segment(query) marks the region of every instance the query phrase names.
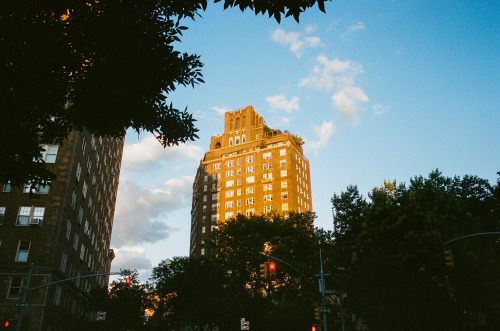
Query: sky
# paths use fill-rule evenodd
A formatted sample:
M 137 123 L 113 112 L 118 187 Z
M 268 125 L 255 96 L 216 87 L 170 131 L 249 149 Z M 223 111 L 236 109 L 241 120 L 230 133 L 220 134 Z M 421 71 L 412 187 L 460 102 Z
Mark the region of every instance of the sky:
M 182 23 L 189 28 L 177 46 L 180 51 L 201 55 L 205 83 L 194 87 L 180 87 L 167 98 L 179 109 L 187 108 L 197 120 L 199 139 L 191 143 L 165 149 L 150 135 L 130 132 L 126 136 L 111 245 L 116 255 L 111 270 L 137 269 L 143 282 L 148 279 L 152 268 L 165 259 L 189 255 L 192 185 L 199 163 L 210 144 L 210 137 L 223 132 L 224 112 L 252 105 L 271 128 L 286 130 L 305 138 L 304 153 L 310 164 L 313 209 L 317 216 L 315 226 L 333 231 L 331 197 L 342 192 L 350 185 L 356 185 L 364 196 L 387 179 L 405 183 L 418 174 L 425 176 L 437 168 L 447 176 L 477 175 L 495 184 L 500 166 L 500 99 L 499 80 L 500 18 L 498 1 L 398 1 L 342 0 L 326 3 L 326 15 L 315 7 L 302 14 L 299 24 L 290 17 L 279 23 L 267 17 L 234 9 L 223 10 L 223 5 L 211 3 L 196 21 L 186 20 Z

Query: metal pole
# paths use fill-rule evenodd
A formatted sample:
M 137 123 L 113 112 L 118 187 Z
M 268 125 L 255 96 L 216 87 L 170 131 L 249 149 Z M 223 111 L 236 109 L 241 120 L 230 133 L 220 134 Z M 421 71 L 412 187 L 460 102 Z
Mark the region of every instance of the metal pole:
M 29 266 L 28 276 L 27 278 L 25 292 L 24 290 L 22 301 L 23 306 L 20 309 L 19 318 L 17 322 L 17 324 L 16 331 L 20 331 L 21 329 L 24 312 L 27 301 L 27 297 L 29 292 L 29 287 L 33 270 L 34 266 L 34 263 L 30 263 Z
M 327 315 L 326 308 L 325 289 L 324 274 L 323 270 L 322 255 L 322 251 L 320 247 L 320 262 L 321 270 L 320 268 L 321 284 L 322 303 L 323 309 L 323 319 L 324 331 L 327 331 Z

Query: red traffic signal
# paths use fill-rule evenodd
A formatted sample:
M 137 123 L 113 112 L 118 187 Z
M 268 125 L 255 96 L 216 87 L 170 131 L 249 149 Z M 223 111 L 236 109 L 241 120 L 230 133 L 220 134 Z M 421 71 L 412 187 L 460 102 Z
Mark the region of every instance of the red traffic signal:
M 131 281 L 131 279 L 130 278 L 126 278 L 125 281 L 126 287 L 130 287 Z
M 6 329 L 10 324 L 11 323 L 7 320 L 4 325 L 5 325 Z

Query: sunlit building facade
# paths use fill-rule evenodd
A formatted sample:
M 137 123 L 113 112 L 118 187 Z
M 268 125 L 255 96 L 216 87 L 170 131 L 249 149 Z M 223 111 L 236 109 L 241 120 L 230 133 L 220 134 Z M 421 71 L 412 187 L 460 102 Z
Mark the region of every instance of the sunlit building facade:
M 48 187 L 13 187 L 8 183 L 0 183 L 0 320 L 3 326 L 7 321 L 15 326 L 19 317 L 19 308 L 15 305 L 20 303 L 26 286 L 30 265 L 33 264 L 30 288 L 69 278 L 109 272 L 114 253 L 110 247 L 110 243 L 123 147 L 123 138 L 96 137 L 86 132 L 72 132 L 62 145 L 47 145 L 43 156 L 48 169 L 56 174 L 57 178 Z M 73 330 L 92 329 L 91 324 L 95 319 L 95 312 L 89 304 L 92 290 L 100 287 L 107 288 L 109 276 L 98 276 L 78 279 L 40 288 L 29 293 L 28 297 L 29 307 L 25 309 L 22 321 L 22 330 Z
M 273 211 L 284 213 L 291 211 L 305 212 L 312 211 L 309 161 L 304 157 L 300 140 L 287 131 L 273 130 L 267 127 L 263 118 L 250 106 L 225 113 L 224 134 L 211 137 L 210 149 L 201 161 L 193 185 L 193 193 L 191 217 L 190 256 L 200 256 L 205 254 L 205 244 L 211 232 L 218 224 L 239 214 L 248 215 L 257 215 Z

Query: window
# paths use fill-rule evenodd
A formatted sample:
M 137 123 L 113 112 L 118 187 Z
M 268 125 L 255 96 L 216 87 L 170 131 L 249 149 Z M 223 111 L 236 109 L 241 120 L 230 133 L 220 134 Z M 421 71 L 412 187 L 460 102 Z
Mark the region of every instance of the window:
M 75 233 L 74 241 L 73 246 L 74 250 L 76 251 L 78 249 L 79 237 L 78 233 Z
M 286 166 L 286 160 L 280 160 L 280 166 Z
M 280 152 L 280 156 L 282 156 L 286 155 L 286 149 L 281 149 Z
M 242 172 L 240 167 L 239 169 L 238 167 L 237 171 L 237 175 L 241 175 Z
M 241 200 L 237 200 L 237 207 L 240 207 L 241 205 Z
M 217 178 L 217 174 L 215 173 L 213 174 L 212 175 L 212 180 L 216 180 Z
M 240 165 L 241 165 L 241 158 L 238 158 L 237 160 L 237 164 Z
M 228 191 L 225 192 L 225 196 L 226 198 L 230 197 L 233 197 L 234 195 L 234 191 L 232 190 Z
M 282 211 L 288 211 L 288 203 L 283 203 L 282 206 Z
M 83 207 L 81 207 L 79 208 L 78 219 L 78 220 L 81 225 L 83 218 Z
M 234 180 L 228 180 L 230 181 L 226 181 L 226 187 L 233 187 L 234 185 Z
M 31 220 L 39 220 L 39 222 L 43 221 L 44 211 L 45 211 L 45 207 L 24 206 L 20 206 L 18 217 L 15 225 L 20 226 L 28 226 Z
M 206 174 L 204 177 L 204 182 L 207 182 L 208 181 L 208 177 Z
M 246 160 L 248 163 L 254 162 L 255 158 L 254 156 L 248 156 L 247 155 Z
M 265 152 L 267 153 L 263 153 L 263 159 L 270 159 L 272 155 L 272 153 L 270 152 Z
M 87 162 L 87 173 L 90 174 L 91 172 L 92 163 L 90 155 L 89 156 Z
M 241 194 L 241 189 L 237 189 L 237 196 L 240 196 Z
M 207 200 L 207 195 L 204 195 L 203 198 L 203 202 L 206 202 Z
M 76 206 L 77 194 L 75 190 L 74 190 L 72 194 L 71 206 L 73 210 L 74 210 Z
M 80 181 L 82 167 L 81 167 L 80 163 L 77 164 L 76 175 L 77 181 Z
M 4 184 L 3 188 L 3 192 L 10 192 L 11 190 L 11 185 L 10 181 L 6 181 L 8 182 Z
M 82 139 L 82 143 L 81 148 L 82 152 L 85 153 L 86 143 L 86 139 L 84 136 Z
M 254 183 L 255 181 L 255 177 L 253 176 L 248 176 L 250 177 L 246 177 L 246 182 L 249 183 Z
M 235 145 L 238 145 L 240 142 L 240 138 L 241 137 L 237 136 L 235 138 Z
M 206 192 L 208 188 L 207 185 L 204 185 L 204 189 L 202 189 Z
M 281 170 L 281 177 L 286 177 L 287 175 L 287 170 Z
M 202 228 L 202 233 L 206 233 L 206 228 L 204 225 Z
M 58 150 L 58 146 L 43 145 L 42 147 L 44 150 L 42 153 L 42 158 L 45 162 L 46 163 L 55 163 L 57 155 Z
M 267 163 L 264 163 L 263 166 L 263 170 L 267 170 Z
M 68 257 L 67 253 L 64 251 L 63 251 L 61 259 L 60 268 L 60 270 L 64 273 L 66 269 L 67 265 Z
M 213 164 L 213 170 L 216 170 L 221 168 L 221 163 L 217 163 Z
M 232 146 L 233 144 L 233 139 L 231 138 L 229 138 L 229 146 Z
M 80 258 L 81 260 L 85 260 L 85 253 L 86 249 L 84 244 L 82 242 L 80 252 Z
M 246 143 L 246 135 L 243 134 L 242 137 L 242 143 Z
M 246 209 L 246 216 L 250 216 L 254 214 L 255 213 L 255 209 L 253 208 L 249 208 L 251 209 Z
M 202 223 L 205 223 L 206 221 L 206 217 L 204 214 L 202 217 Z
M 86 197 L 88 186 L 85 180 L 83 183 L 82 194 L 85 199 Z
M 281 181 L 281 188 L 287 188 L 287 181 Z
M 30 241 L 20 240 L 18 244 L 18 246 L 15 261 L 18 262 L 25 262 L 27 261 L 31 243 Z
M 281 199 L 287 199 L 288 197 L 288 193 L 286 192 L 282 192 L 281 195 Z
M 220 199 L 220 193 L 216 193 L 212 194 L 212 200 L 216 200 Z
M 272 164 L 270 161 L 268 164 L 268 169 L 272 169 Z
M 272 189 L 272 183 L 267 183 L 269 184 L 264 184 L 263 186 L 263 190 L 265 191 L 269 191 L 267 190 L 271 191 Z
M 226 177 L 229 177 L 234 176 L 234 170 L 230 170 L 226 171 Z
M 241 178 L 238 178 L 237 181 L 237 185 L 240 186 L 242 182 Z
M 246 194 L 250 194 L 255 192 L 255 191 L 254 187 L 247 187 L 246 190 Z
M 203 248 L 201 248 L 201 254 L 202 256 L 205 255 L 205 249 Z
M 272 205 L 268 205 L 270 206 L 264 206 L 264 212 L 266 213 L 271 211 L 272 209 Z
M 207 210 L 207 206 L 205 205 L 203 205 L 202 210 L 204 212 L 208 211 Z
M 211 187 L 212 190 L 215 190 L 216 189 L 216 185 L 214 182 Z
M 62 286 L 57 284 L 54 296 L 54 305 L 58 306 L 60 303 L 61 296 L 62 292 Z
M 69 240 L 71 232 L 72 224 L 71 220 L 69 220 L 68 219 L 67 224 L 66 230 L 65 237 Z
M 5 213 L 6 207 L 0 207 L 0 225 L 4 224 L 3 223 L 3 221 Z
M 218 203 L 214 204 L 212 204 L 211 209 L 212 211 L 219 210 L 220 208 L 220 204 Z
M 50 186 L 49 184 L 41 186 L 39 185 L 35 185 L 33 188 L 33 193 L 46 194 L 50 193 L 49 192 Z M 32 185 L 28 183 L 29 184 L 25 184 L 23 191 L 25 193 L 30 193 Z
M 264 202 L 268 202 L 272 201 L 272 195 L 270 194 L 268 195 L 264 195 Z
M 233 201 L 226 201 L 225 204 L 225 208 L 233 208 L 234 206 Z
M 230 218 L 234 217 L 234 212 L 230 211 L 232 212 L 226 212 L 225 214 L 225 218 L 226 220 Z
M 253 173 L 255 169 L 255 166 L 250 166 L 246 167 L 246 173 Z
M 219 214 L 212 214 L 211 217 L 211 221 L 214 222 L 218 221 L 219 219 Z
M 228 160 L 227 162 L 226 160 L 226 165 L 227 167 L 231 167 L 234 166 L 234 160 Z
M 22 291 L 21 292 L 24 281 L 24 278 L 20 277 L 12 277 L 10 282 L 9 287 L 7 298 L 10 299 L 19 299 Z
M 253 197 L 249 198 L 247 198 L 246 201 L 246 205 L 250 205 L 255 203 L 255 198 Z

